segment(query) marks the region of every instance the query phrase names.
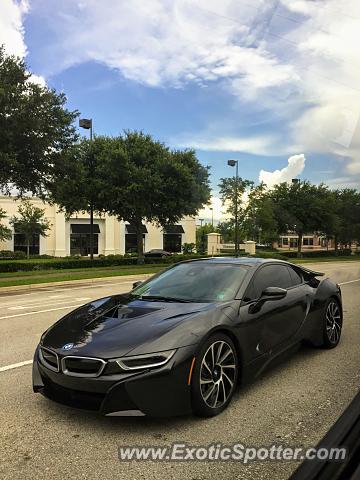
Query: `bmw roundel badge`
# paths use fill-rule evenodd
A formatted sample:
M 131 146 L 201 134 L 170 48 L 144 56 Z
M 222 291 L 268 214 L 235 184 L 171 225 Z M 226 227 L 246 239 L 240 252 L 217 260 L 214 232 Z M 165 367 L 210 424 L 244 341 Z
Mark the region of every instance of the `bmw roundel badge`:
M 68 343 L 64 345 L 63 344 L 62 350 L 68 351 L 69 350 L 73 348 L 74 344 L 75 343 Z

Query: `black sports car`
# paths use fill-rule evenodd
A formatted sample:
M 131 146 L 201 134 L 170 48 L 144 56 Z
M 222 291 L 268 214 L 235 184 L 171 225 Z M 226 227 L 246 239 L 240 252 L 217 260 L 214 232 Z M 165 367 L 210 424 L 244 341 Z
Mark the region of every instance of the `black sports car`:
M 33 362 L 33 389 L 58 402 L 77 407 L 99 411 L 106 415 L 142 415 L 163 416 L 193 413 L 203 416 L 213 416 L 225 409 L 230 401 L 237 383 L 243 384 L 257 377 L 274 358 L 299 342 L 306 341 L 325 348 L 333 348 L 339 343 L 342 325 L 342 307 L 340 287 L 328 279 L 318 280 L 322 274 L 284 261 L 244 258 L 210 258 L 183 262 L 169 268 L 137 286 L 129 293 L 99 299 L 77 309 L 54 324 L 42 336 Z

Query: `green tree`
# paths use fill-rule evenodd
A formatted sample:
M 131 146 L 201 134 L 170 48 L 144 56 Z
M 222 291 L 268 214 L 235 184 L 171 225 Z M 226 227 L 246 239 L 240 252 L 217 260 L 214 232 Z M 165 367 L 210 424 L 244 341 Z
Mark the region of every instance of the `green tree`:
M 184 243 L 182 246 L 183 255 L 184 254 L 190 254 L 194 253 L 196 248 L 196 244 L 194 243 Z
M 23 199 L 18 208 L 18 212 L 19 216 L 13 216 L 10 220 L 10 224 L 12 224 L 17 233 L 23 234 L 25 238 L 27 246 L 27 258 L 29 258 L 30 243 L 34 235 L 38 234 L 42 236 L 48 236 L 48 231 L 51 226 L 49 220 L 45 218 L 45 210 L 35 206 L 31 203 L 29 199 Z
M 87 213 L 91 216 L 95 212 L 99 214 L 107 212 L 109 208 L 106 202 L 111 202 L 111 198 L 107 195 L 109 170 L 112 164 L 117 164 L 119 175 L 123 166 L 121 175 L 123 183 L 128 179 L 125 167 L 123 148 L 120 139 L 103 136 L 97 136 L 91 141 L 85 138 L 68 148 L 58 160 L 54 168 L 53 176 L 47 186 L 49 202 L 55 204 L 69 216 L 79 212 Z
M 209 174 L 208 169 L 200 164 L 193 150 L 171 150 L 162 143 L 153 139 L 150 135 L 134 131 L 126 131 L 123 135 L 114 140 L 120 144 L 119 155 L 108 158 L 106 162 L 107 179 L 107 186 L 105 196 L 106 211 L 122 220 L 127 221 L 133 225 L 137 234 L 138 262 L 143 263 L 143 248 L 142 225 L 143 221 L 152 222 L 162 226 L 178 222 L 185 215 L 195 216 L 198 210 L 208 203 L 210 197 Z
M 304 182 L 288 184 L 284 183 L 274 186 L 270 193 L 270 197 L 273 203 L 274 213 L 278 226 L 279 233 L 286 233 L 289 231 L 295 231 L 298 236 L 298 255 L 301 256 L 303 234 L 310 232 L 321 232 L 328 229 L 329 224 L 333 221 L 333 213 L 328 203 L 329 199 L 329 189 L 323 184 L 316 186 L 305 180 Z
M 235 223 L 235 219 L 236 201 L 237 200 L 238 217 L 241 222 L 244 218 L 246 206 L 246 202 L 244 202 L 244 193 L 252 188 L 254 184 L 252 181 L 247 180 L 240 177 L 236 180 L 236 176 L 231 178 L 221 178 L 219 185 L 218 183 L 220 197 L 223 203 L 226 207 L 226 212 L 230 215 L 232 223 Z
M 0 242 L 5 241 L 3 240 L 8 240 L 12 238 L 12 233 L 11 229 L 10 229 L 1 223 L 2 220 L 6 218 L 6 213 L 4 209 L 0 208 Z
M 248 197 L 248 201 L 244 209 L 244 216 L 242 224 L 243 231 L 247 237 L 259 242 L 271 242 L 278 237 L 278 224 L 275 217 L 275 213 L 271 196 L 264 183 L 250 189 Z
M 224 243 L 228 243 L 236 241 L 235 240 L 235 235 L 234 222 L 230 221 L 222 221 L 224 222 L 219 222 L 216 227 L 216 232 L 217 232 L 221 235 L 223 244 Z
M 230 221 L 234 227 L 235 233 L 235 251 L 238 245 L 237 245 L 240 241 L 240 235 L 243 235 L 244 233 L 241 227 L 245 219 L 246 204 L 244 201 L 244 193 L 253 187 L 253 182 L 239 177 L 234 177 L 230 178 L 220 178 L 219 191 L 222 202 L 226 207 L 226 211 L 230 216 Z M 236 222 L 236 216 L 238 221 Z
M 171 151 L 161 143 L 140 132 L 125 132 L 123 136 L 115 137 L 98 136 L 91 143 L 85 139 L 70 148 L 61 158 L 55 168 L 53 177 L 57 181 L 51 181 L 48 186 L 51 201 L 55 203 L 69 215 L 79 211 L 90 212 L 90 206 L 98 213 L 108 213 L 132 224 L 136 229 L 139 263 L 143 263 L 143 238 L 142 225 L 144 221 L 153 222 L 163 226 L 169 223 L 175 223 L 185 215 L 193 215 L 208 201 L 210 194 L 208 170 L 199 163 L 193 151 Z
M 58 94 L 52 89 L 33 83 L 24 61 L 14 56 L 7 56 L 3 47 L 0 47 L 0 189 L 9 192 L 10 188 L 16 186 L 21 195 L 24 191 L 40 194 L 43 190 L 44 180 L 51 178 L 53 171 L 53 167 L 61 153 L 75 141 L 77 137 L 73 123 L 77 115 L 76 111 L 71 112 L 65 108 L 66 98 L 63 93 Z
M 352 241 L 360 242 L 360 192 L 354 189 L 344 188 L 345 189 L 335 190 L 331 192 L 332 196 L 332 210 L 335 214 L 335 218 L 333 223 L 333 227 L 329 232 L 334 239 L 335 247 L 336 251 L 339 243 L 346 244 L 351 244 Z
M 204 254 L 206 253 L 207 249 L 207 234 L 210 233 L 214 232 L 214 228 L 211 223 L 206 223 L 201 226 L 197 226 L 196 231 L 196 245 L 197 253 Z
M 69 216 L 75 213 L 82 212 L 90 213 L 91 207 L 98 213 L 106 212 L 105 197 L 108 201 L 106 194 L 108 170 L 110 163 L 116 163 L 120 168 L 123 163 L 124 157 L 121 143 L 118 139 L 104 136 L 96 136 L 92 142 L 84 138 L 79 142 L 68 148 L 61 157 L 54 167 L 52 179 L 47 183 L 48 199 L 51 203 L 55 203 Z M 125 169 L 123 172 L 124 179 L 128 177 Z

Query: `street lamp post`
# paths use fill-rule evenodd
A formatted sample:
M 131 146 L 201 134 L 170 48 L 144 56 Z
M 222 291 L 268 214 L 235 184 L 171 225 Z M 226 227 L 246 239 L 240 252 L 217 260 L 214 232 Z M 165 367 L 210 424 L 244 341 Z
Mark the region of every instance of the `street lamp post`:
M 200 234 L 201 246 L 202 252 L 200 253 L 204 253 L 205 249 L 204 246 L 205 248 L 204 242 L 205 244 L 204 239 L 204 233 L 202 229 L 202 225 L 204 220 L 203 218 L 199 218 L 200 224 L 200 228 L 201 230 Z
M 235 193 L 235 256 L 237 257 L 239 254 L 239 238 L 238 217 L 238 160 L 234 160 L 230 159 L 232 160 L 228 160 L 227 164 L 232 167 L 236 166 L 236 174 Z
M 93 260 L 94 256 L 94 207 L 92 198 L 91 197 L 89 206 L 90 212 L 90 259 Z M 92 145 L 93 138 L 93 126 L 92 119 L 79 119 L 79 127 L 90 130 L 90 141 Z M 93 170 L 94 164 L 93 166 L 92 149 L 90 144 L 90 160 L 89 165 L 90 175 L 93 179 Z
M 212 230 L 214 227 L 214 218 L 213 211 L 213 207 L 210 207 L 212 218 Z

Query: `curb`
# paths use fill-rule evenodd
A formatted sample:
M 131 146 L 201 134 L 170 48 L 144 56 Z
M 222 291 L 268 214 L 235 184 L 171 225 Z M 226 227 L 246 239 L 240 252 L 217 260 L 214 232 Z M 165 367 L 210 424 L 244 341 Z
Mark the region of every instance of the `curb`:
M 129 280 L 129 282 L 136 280 L 140 280 L 145 279 L 150 277 L 155 274 L 140 274 L 136 275 L 125 275 L 121 276 L 99 277 L 91 278 L 89 279 L 71 280 L 56 282 L 39 283 L 35 284 L 21 285 L 16 286 L 0 287 L 0 295 L 6 293 L 10 293 L 18 291 L 22 291 L 35 290 L 50 287 L 54 287 L 72 285 L 83 286 L 94 284 L 101 282 L 103 283 L 121 280 Z

